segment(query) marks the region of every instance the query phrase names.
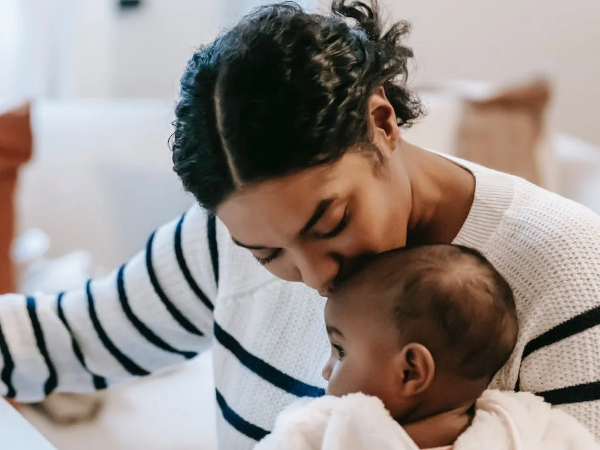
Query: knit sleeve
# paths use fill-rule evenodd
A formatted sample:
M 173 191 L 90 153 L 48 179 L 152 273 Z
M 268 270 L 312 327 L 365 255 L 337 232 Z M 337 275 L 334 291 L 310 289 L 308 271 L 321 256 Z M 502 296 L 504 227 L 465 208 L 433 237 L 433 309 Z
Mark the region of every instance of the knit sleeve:
M 564 219 L 552 227 L 546 222 L 539 226 L 547 232 L 542 256 L 538 257 L 538 265 L 531 270 L 530 282 L 538 276 L 545 281 L 530 291 L 529 301 L 531 317 L 529 321 L 531 328 L 539 331 L 531 336 L 524 346 L 518 385 L 521 390 L 533 392 L 544 397 L 546 401 L 570 413 L 585 425 L 600 439 L 600 217 L 577 205 L 570 205 Z M 537 291 L 540 298 L 535 299 Z
M 561 342 L 554 343 L 555 348 L 550 347 L 530 354 L 523 362 L 520 378 L 520 390 L 532 392 L 543 397 L 547 402 L 568 412 L 582 423 L 600 440 L 600 373 L 599 369 L 600 335 L 600 326 L 566 338 Z
M 192 358 L 209 345 L 212 336 L 214 302 L 217 294 L 218 270 L 218 251 L 215 220 L 195 206 L 180 218 L 160 228 L 150 236 L 144 250 L 104 279 L 88 281 L 81 289 L 52 295 L 40 294 L 29 296 L 13 294 L 0 296 L 0 395 L 24 401 L 37 401 L 55 391 L 83 392 L 106 387 L 130 377 L 147 375 L 157 370 Z

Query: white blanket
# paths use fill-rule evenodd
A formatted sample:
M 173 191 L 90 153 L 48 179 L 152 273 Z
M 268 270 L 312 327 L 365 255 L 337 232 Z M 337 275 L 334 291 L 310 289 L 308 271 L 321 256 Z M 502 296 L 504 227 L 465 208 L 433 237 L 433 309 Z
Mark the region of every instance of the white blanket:
M 273 432 L 256 446 L 256 450 L 419 450 L 415 444 L 401 427 L 391 417 L 379 399 L 361 394 L 353 394 L 342 398 L 324 397 L 314 400 L 303 399 L 284 411 L 277 420 Z M 528 393 L 513 393 L 487 390 L 476 403 L 476 414 L 472 424 L 455 442 L 453 450 L 600 450 L 591 433 L 572 417 L 561 410 L 553 409 L 540 398 Z

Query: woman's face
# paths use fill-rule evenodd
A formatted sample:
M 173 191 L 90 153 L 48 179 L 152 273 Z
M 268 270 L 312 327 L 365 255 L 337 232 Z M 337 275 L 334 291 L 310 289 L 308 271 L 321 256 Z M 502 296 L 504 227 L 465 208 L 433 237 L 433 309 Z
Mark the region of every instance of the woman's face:
M 234 194 L 218 208 L 217 214 L 226 226 L 236 244 L 250 250 L 257 260 L 276 276 L 285 280 L 302 282 L 326 295 L 337 281 L 345 277 L 367 256 L 405 246 L 408 222 L 412 206 L 411 189 L 407 174 L 391 147 L 381 146 L 385 163 L 374 162 L 374 156 L 358 152 L 348 152 L 337 164 L 309 169 L 280 179 L 267 181 L 245 188 Z

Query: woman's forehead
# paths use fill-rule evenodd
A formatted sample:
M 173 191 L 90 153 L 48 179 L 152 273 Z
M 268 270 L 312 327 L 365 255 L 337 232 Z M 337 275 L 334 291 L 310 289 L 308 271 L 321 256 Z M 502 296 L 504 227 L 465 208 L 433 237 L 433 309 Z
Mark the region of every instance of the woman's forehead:
M 313 168 L 277 179 L 265 181 L 247 186 L 232 195 L 218 207 L 217 214 L 235 239 L 245 243 L 255 244 L 262 237 L 273 241 L 273 237 L 286 235 L 299 232 L 305 222 L 309 220 L 321 202 L 341 198 L 358 182 L 357 177 L 362 172 L 357 170 L 355 160 L 347 154 L 338 164 Z
M 232 230 L 240 231 L 238 224 L 244 224 L 244 229 L 259 226 L 270 228 L 278 223 L 280 218 L 301 216 L 306 213 L 304 209 L 310 209 L 310 205 L 314 203 L 331 191 L 330 183 L 331 179 L 326 173 L 318 169 L 312 169 L 280 179 L 265 181 L 245 187 L 232 195 L 218 207 L 217 213 L 221 220 Z

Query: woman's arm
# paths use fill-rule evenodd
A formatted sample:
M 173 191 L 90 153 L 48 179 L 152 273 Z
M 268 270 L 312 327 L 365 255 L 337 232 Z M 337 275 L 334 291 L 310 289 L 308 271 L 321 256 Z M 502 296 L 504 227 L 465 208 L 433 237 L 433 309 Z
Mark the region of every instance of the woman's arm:
M 550 403 L 570 413 L 583 423 L 600 440 L 600 217 L 578 207 L 566 223 L 549 234 L 546 249 L 547 260 L 541 273 L 548 278 L 543 295 L 533 313 L 537 318 L 532 325 L 543 332 L 536 335 L 524 345 L 519 380 L 519 388 L 542 396 Z
M 585 316 L 577 316 L 573 322 L 567 320 L 554 336 L 550 334 L 541 335 L 548 339 L 543 348 L 533 350 L 540 341 L 532 340 L 533 346 L 526 346 L 526 352 L 534 350 L 523 359 L 520 379 L 520 390 L 532 392 L 543 397 L 547 402 L 564 410 L 574 416 L 586 426 L 600 442 L 600 326 L 596 326 L 585 331 L 572 334 L 568 331 L 569 327 Z M 597 324 L 600 319 L 596 319 Z
M 79 290 L 53 295 L 39 294 L 27 297 L 13 294 L 0 296 L 0 395 L 24 401 L 37 401 L 54 391 L 83 392 L 103 388 L 133 376 L 142 376 L 164 367 L 182 362 L 193 357 L 209 345 L 212 333 L 213 309 L 217 292 L 218 260 L 215 221 L 196 206 L 183 216 L 154 232 L 143 251 L 103 280 L 91 280 Z

